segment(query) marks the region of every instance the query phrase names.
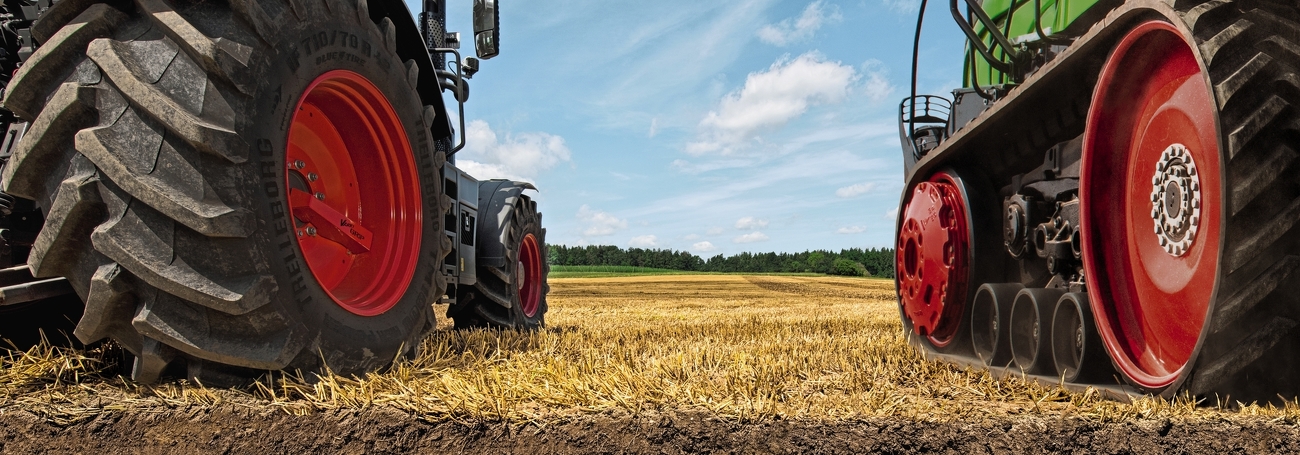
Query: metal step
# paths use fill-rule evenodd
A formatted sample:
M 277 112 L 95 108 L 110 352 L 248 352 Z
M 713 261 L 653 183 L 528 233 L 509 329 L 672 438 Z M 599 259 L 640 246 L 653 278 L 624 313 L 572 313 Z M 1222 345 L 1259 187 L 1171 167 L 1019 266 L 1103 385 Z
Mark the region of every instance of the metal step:
M 27 265 L 21 265 L 0 270 L 0 307 L 20 304 L 74 293 L 73 289 L 66 279 L 62 277 L 39 279 L 33 277 Z

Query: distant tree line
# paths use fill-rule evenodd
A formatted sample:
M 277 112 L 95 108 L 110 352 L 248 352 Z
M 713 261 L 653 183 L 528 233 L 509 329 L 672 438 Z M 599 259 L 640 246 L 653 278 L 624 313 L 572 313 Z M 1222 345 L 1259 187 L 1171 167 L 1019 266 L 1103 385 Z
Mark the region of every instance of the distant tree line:
M 871 276 L 892 278 L 894 274 L 894 250 L 889 248 L 875 249 L 850 248 L 842 250 L 838 253 L 826 250 L 807 251 L 799 253 L 742 253 L 730 256 L 716 255 L 706 260 L 689 252 L 664 249 L 623 248 L 607 245 L 578 246 L 548 245 L 548 262 L 553 265 L 592 266 L 631 266 L 693 271 L 718 272 L 746 272 L 769 273 L 773 272 L 818 273 L 852 276 Z

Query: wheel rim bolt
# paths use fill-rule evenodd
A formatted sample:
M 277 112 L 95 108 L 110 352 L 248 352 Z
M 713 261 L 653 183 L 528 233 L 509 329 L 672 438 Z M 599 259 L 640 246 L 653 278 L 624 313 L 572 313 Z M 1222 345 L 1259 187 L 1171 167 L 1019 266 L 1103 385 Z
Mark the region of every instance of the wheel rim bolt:
M 307 235 L 311 236 L 315 236 L 317 232 L 316 228 L 312 227 L 307 227 L 306 230 Z
M 309 181 L 313 182 L 317 180 L 319 176 L 315 173 L 308 173 L 307 177 Z
M 293 164 L 296 169 L 303 169 L 306 165 L 304 161 L 300 160 L 295 160 Z
M 325 198 L 325 196 L 323 192 L 317 192 L 315 195 L 315 197 L 319 200 L 324 200 Z

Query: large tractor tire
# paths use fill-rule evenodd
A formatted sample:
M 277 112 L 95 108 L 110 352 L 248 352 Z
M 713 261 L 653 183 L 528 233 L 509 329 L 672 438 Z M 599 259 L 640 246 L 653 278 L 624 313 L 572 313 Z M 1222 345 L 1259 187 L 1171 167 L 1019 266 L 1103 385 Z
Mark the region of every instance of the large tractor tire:
M 131 376 L 139 382 L 152 382 L 168 370 L 210 383 L 241 381 L 270 369 L 355 374 L 380 368 L 415 349 L 434 324 L 431 303 L 443 293 L 437 267 L 450 247 L 442 231 L 445 202 L 439 178 L 445 156 L 435 150 L 430 128 L 437 110 L 421 104 L 416 89 L 417 65 L 396 55 L 395 28 L 389 19 L 372 22 L 365 0 L 243 0 L 172 3 L 167 0 L 138 0 L 129 4 L 65 0 L 36 25 L 47 38 L 9 84 L 3 106 L 31 124 L 3 174 L 4 191 L 37 201 L 47 217 L 27 262 L 36 277 L 65 276 L 86 304 L 74 334 L 86 344 L 110 337 L 136 356 Z
M 504 254 L 497 263 L 488 263 L 494 257 L 480 255 L 476 284 L 460 291 L 456 303 L 447 311 L 457 329 L 482 328 L 535 330 L 545 326 L 544 317 L 548 309 L 546 297 L 549 291 L 547 280 L 549 269 L 546 256 L 545 231 L 541 226 L 541 214 L 537 211 L 536 203 L 527 196 L 517 195 L 493 203 L 480 204 L 487 209 L 482 218 L 494 217 L 505 222 L 500 239 L 492 239 L 480 230 L 479 244 L 495 241 L 504 246 Z M 489 192 L 482 192 L 484 202 L 492 200 Z
M 1144 391 L 1168 395 L 1183 392 L 1220 400 L 1274 400 L 1300 393 L 1300 370 L 1292 367 L 1298 355 L 1297 310 L 1300 306 L 1300 231 L 1300 191 L 1295 144 L 1300 132 L 1300 80 L 1300 12 L 1291 1 L 1179 2 L 1179 16 L 1143 22 L 1128 32 L 1108 58 L 1095 92 L 1085 135 L 1081 193 L 1084 260 L 1092 309 L 1107 350 L 1121 374 Z

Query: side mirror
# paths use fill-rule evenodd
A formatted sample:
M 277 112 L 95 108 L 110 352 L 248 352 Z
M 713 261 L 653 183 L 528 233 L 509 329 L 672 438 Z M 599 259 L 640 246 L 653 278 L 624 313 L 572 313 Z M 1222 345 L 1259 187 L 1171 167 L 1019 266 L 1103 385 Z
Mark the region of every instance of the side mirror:
M 478 58 L 485 60 L 499 55 L 500 21 L 496 0 L 474 0 L 473 18 L 475 33 L 475 47 Z

